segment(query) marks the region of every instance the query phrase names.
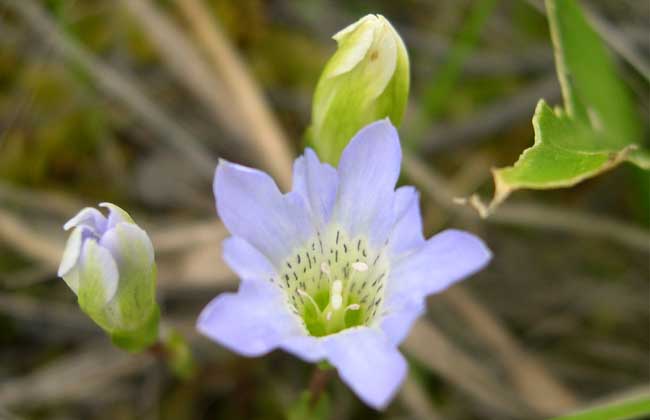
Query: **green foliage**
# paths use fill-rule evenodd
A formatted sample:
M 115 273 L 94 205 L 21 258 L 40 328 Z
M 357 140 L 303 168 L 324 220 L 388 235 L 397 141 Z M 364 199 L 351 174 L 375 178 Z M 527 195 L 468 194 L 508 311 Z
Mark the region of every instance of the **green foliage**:
M 573 414 L 557 417 L 551 420 L 628 420 L 646 418 L 650 415 L 650 397 L 644 397 L 622 402 L 617 402 L 598 406 Z
M 642 137 L 642 127 L 633 102 L 624 84 L 619 78 L 613 61 L 598 35 L 589 25 L 575 0 L 547 0 L 546 4 L 556 59 L 556 65 L 564 100 L 564 109 L 551 109 L 543 100 L 538 104 L 533 120 L 535 143 L 531 148 L 525 150 L 513 166 L 494 170 L 495 195 L 489 209 L 494 208 L 514 190 L 522 188 L 546 189 L 572 186 L 587 178 L 592 177 L 627 160 L 645 168 L 650 168 L 650 153 L 639 148 Z
M 432 80 L 426 90 L 423 100 L 426 113 L 428 118 L 437 118 L 445 106 L 460 76 L 463 65 L 474 49 L 478 41 L 480 33 L 496 4 L 496 0 L 481 0 L 472 4 L 472 8 L 459 33 L 458 37 L 450 51 L 450 52 L 438 73 Z

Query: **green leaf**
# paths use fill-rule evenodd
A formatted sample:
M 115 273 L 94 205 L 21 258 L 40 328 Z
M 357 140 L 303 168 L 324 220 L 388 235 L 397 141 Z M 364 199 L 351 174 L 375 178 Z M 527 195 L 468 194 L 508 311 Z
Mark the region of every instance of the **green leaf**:
M 640 147 L 643 131 L 637 110 L 626 87 L 617 74 L 615 63 L 597 33 L 590 27 L 576 0 L 547 0 L 546 5 L 556 61 L 556 67 L 564 101 L 564 109 L 553 110 L 542 101 L 538 104 L 533 120 L 535 135 L 534 145 L 523 152 L 513 166 L 494 170 L 495 194 L 490 206 L 479 210 L 487 214 L 506 198 L 512 191 L 523 188 L 542 189 L 569 187 L 614 167 L 624 161 L 629 161 L 643 168 L 650 169 L 650 153 Z
M 557 417 L 551 420 L 628 420 L 646 418 L 650 413 L 650 396 L 621 402 L 617 402 L 599 406 L 575 413 L 563 416 Z

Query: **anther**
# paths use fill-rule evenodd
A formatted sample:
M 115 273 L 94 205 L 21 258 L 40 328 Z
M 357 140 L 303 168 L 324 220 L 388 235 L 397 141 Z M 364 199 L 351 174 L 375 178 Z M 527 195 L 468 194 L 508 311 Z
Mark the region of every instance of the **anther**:
M 321 264 L 321 271 L 329 276 L 330 274 L 330 268 L 328 264 L 324 262 L 322 263 Z
M 352 268 L 356 271 L 360 272 L 364 272 L 368 270 L 368 266 L 366 263 L 362 262 L 356 262 L 352 263 Z

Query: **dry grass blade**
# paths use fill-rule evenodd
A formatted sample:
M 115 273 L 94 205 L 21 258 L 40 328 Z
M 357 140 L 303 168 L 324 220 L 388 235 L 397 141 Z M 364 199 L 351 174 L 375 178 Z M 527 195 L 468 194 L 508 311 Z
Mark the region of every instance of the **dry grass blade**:
M 416 360 L 466 392 L 494 411 L 510 417 L 521 418 L 528 411 L 516 398 L 511 391 L 495 380 L 491 372 L 464 354 L 462 350 L 453 345 L 434 325 L 424 319 L 415 323 L 410 335 L 403 344 L 405 351 Z
M 209 68 L 202 59 L 194 46 L 172 21 L 149 0 L 125 0 L 121 3 L 142 26 L 145 34 L 153 44 L 164 63 L 172 72 L 206 108 L 211 111 L 216 121 L 232 136 L 238 139 L 246 139 L 246 132 L 241 123 L 241 117 L 238 111 L 231 106 L 229 95 L 223 83 L 212 74 Z
M 168 147 L 188 159 L 199 172 L 208 179 L 212 178 L 216 161 L 211 157 L 211 153 L 200 143 L 195 140 L 185 129 L 175 123 L 173 119 L 162 111 L 139 90 L 137 82 L 118 72 L 100 61 L 91 54 L 80 44 L 64 33 L 48 15 L 38 3 L 32 0 L 0 0 L 0 4 L 4 4 L 23 18 L 25 22 L 47 42 L 51 43 L 59 55 L 66 60 L 73 62 L 82 68 L 87 74 L 106 95 L 119 101 L 147 123 L 150 127 Z
M 292 161 L 292 153 L 289 147 L 289 143 L 279 123 L 271 112 L 259 87 L 247 67 L 241 60 L 236 51 L 220 29 L 217 22 L 210 18 L 210 14 L 201 0 L 175 0 L 187 20 L 198 42 L 206 52 L 215 69 L 224 80 L 243 117 L 251 139 L 253 140 L 259 155 L 268 157 L 265 163 L 271 170 L 280 185 L 285 189 L 290 186 Z
M 49 267 L 54 268 L 58 267 L 63 250 L 63 242 L 52 240 L 47 236 L 36 232 L 30 228 L 23 222 L 5 210 L 0 209 L 0 241 L 5 242 L 21 253 L 40 262 Z
M 119 350 L 102 342 L 91 344 L 79 351 L 70 354 L 29 375 L 14 379 L 10 379 L 0 383 L 0 404 L 11 406 L 29 405 L 31 407 L 74 400 L 87 396 L 91 396 L 116 380 L 134 373 L 152 364 L 154 359 L 147 355 L 132 355 Z
M 492 350 L 494 354 L 503 355 L 500 359 L 523 399 L 538 413 L 546 415 L 553 415 L 575 408 L 578 403 L 577 398 L 570 390 L 553 378 L 539 362 L 524 351 L 514 339 L 490 312 L 476 301 L 466 290 L 459 287 L 455 287 L 446 292 L 444 296 L 458 311 L 466 320 L 476 333 Z
M 400 390 L 398 395 L 403 405 L 410 411 L 414 418 L 422 420 L 442 420 L 441 415 L 437 413 L 423 387 L 412 376 L 408 376 L 404 382 Z

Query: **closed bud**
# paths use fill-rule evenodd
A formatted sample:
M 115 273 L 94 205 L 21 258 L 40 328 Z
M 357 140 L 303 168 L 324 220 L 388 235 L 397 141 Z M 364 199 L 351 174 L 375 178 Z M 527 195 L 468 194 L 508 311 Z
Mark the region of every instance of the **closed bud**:
M 58 274 L 77 295 L 80 308 L 111 336 L 116 345 L 130 351 L 139 351 L 153 344 L 158 338 L 159 309 L 155 299 L 156 277 L 156 269 L 153 246 L 146 232 L 136 225 L 132 218 L 123 210 L 114 204 L 104 203 L 99 205 L 109 210 L 107 218 L 96 208 L 85 208 L 64 225 L 64 230 L 72 230 L 64 251 Z
M 400 124 L 406 107 L 410 84 L 408 55 L 402 40 L 390 23 L 382 15 L 368 15 L 339 32 L 333 38 L 338 42 L 338 48 L 327 64 L 319 80 L 314 97 L 312 112 L 312 123 L 308 132 L 308 140 L 322 159 L 332 164 L 336 164 L 342 151 L 354 134 L 369 123 L 388 117 L 396 127 Z

